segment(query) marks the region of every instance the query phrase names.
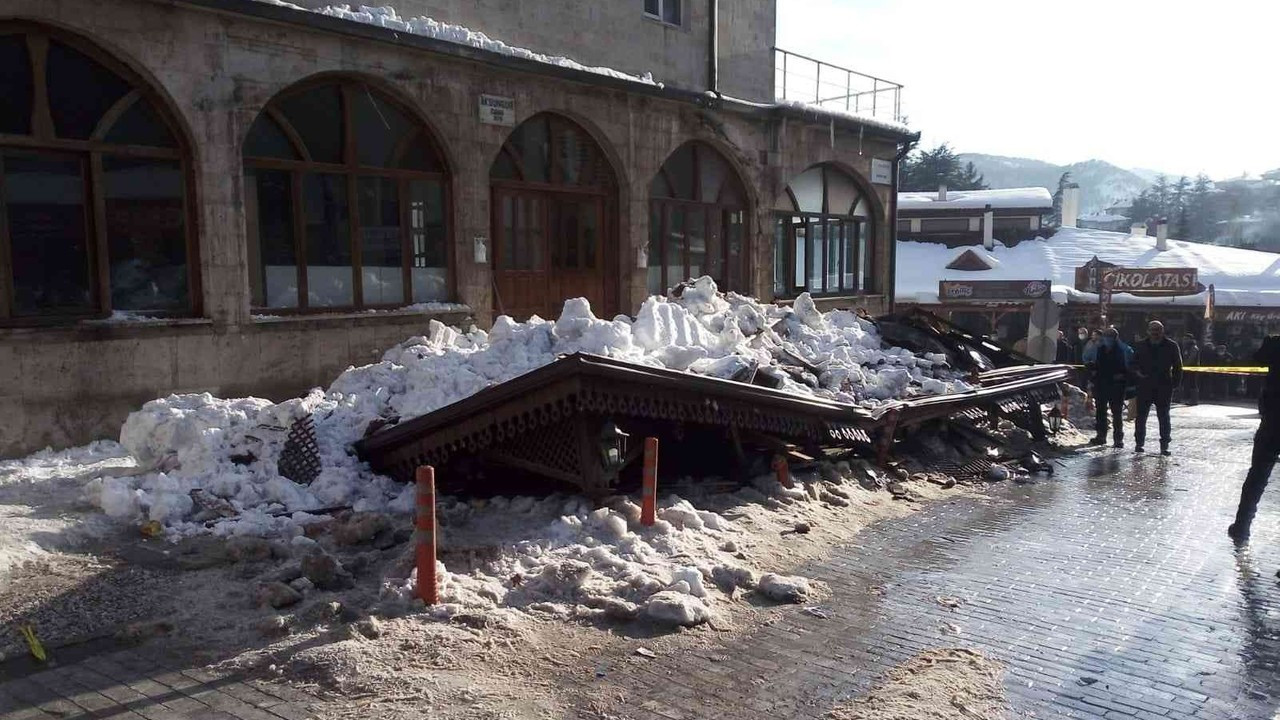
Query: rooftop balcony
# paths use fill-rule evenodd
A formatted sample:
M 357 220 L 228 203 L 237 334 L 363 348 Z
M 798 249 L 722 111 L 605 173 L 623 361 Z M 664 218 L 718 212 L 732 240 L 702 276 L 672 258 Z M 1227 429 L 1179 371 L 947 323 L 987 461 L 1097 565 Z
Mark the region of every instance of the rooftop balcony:
M 799 103 L 894 122 L 905 122 L 901 102 L 903 85 L 774 47 L 776 101 L 783 103 Z

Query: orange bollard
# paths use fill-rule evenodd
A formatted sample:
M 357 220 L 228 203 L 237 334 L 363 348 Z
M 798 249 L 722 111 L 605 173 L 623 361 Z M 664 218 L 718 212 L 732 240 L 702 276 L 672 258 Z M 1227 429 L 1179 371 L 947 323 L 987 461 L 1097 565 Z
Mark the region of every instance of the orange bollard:
M 645 438 L 644 451 L 642 487 L 642 503 L 641 524 L 645 526 L 652 526 L 656 519 L 656 500 L 657 478 L 658 448 L 658 439 L 654 437 Z
M 786 460 L 782 455 L 775 455 L 773 461 L 772 466 L 779 482 L 784 488 L 790 489 L 794 487 L 793 483 Z
M 415 479 L 417 487 L 416 497 L 415 536 L 416 544 L 415 553 L 417 573 L 416 595 L 429 605 L 435 605 L 438 601 L 437 564 L 437 551 L 435 522 L 436 518 L 435 506 L 436 502 L 434 468 L 430 466 L 417 467 Z

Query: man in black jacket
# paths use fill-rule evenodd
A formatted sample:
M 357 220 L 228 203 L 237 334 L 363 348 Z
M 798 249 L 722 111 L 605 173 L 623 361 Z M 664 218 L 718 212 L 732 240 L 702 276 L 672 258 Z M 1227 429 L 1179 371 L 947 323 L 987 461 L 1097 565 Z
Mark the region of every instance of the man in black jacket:
M 1163 323 L 1153 320 L 1148 326 L 1148 337 L 1135 345 L 1134 370 L 1138 380 L 1135 437 L 1135 452 L 1143 452 L 1147 421 L 1151 406 L 1155 404 L 1160 434 L 1161 455 L 1170 455 L 1171 426 L 1169 414 L 1173 391 L 1181 382 L 1182 370 L 1181 352 L 1178 344 L 1165 336 Z
M 1113 448 L 1123 448 L 1123 405 L 1129 365 L 1129 348 L 1120 341 L 1116 327 L 1112 326 L 1103 331 L 1100 343 L 1086 358 L 1086 365 L 1092 374 L 1094 395 L 1096 406 L 1095 423 L 1096 434 L 1090 445 L 1105 445 L 1108 426 L 1108 409 L 1114 422 L 1113 435 Z
M 1280 336 L 1268 336 L 1253 357 L 1254 361 L 1268 368 L 1264 389 L 1259 402 L 1260 425 L 1255 435 L 1251 467 L 1244 482 L 1235 521 L 1228 529 L 1228 534 L 1238 545 L 1247 542 L 1258 503 L 1265 489 L 1272 471 L 1280 455 Z

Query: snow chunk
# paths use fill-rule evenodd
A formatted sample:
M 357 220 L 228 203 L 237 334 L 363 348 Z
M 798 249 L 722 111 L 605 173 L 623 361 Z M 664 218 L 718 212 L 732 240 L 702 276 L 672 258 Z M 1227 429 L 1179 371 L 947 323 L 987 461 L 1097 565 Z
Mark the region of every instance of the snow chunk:
M 784 576 L 772 573 L 767 573 L 760 578 L 757 590 L 766 597 L 776 601 L 796 603 L 801 602 L 809 595 L 810 591 L 809 581 L 805 578 L 797 576 Z
M 672 591 L 664 591 L 652 595 L 644 605 L 644 612 L 647 617 L 657 621 L 683 626 L 693 626 L 708 621 L 712 615 L 708 607 L 699 599 L 688 594 Z

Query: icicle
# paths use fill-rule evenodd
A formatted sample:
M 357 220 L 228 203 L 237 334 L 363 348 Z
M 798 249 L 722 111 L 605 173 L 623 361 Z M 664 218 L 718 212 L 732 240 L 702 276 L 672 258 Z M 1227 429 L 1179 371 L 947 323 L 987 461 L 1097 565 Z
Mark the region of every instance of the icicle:
M 865 124 L 860 125 L 859 138 L 859 145 L 858 152 L 859 156 L 863 156 L 863 138 L 865 130 Z
M 829 130 L 830 142 L 830 146 L 833 150 L 835 147 L 835 135 L 834 118 L 831 118 L 830 123 Z

